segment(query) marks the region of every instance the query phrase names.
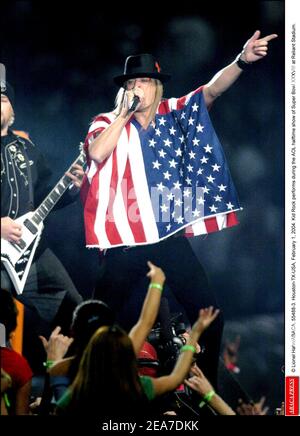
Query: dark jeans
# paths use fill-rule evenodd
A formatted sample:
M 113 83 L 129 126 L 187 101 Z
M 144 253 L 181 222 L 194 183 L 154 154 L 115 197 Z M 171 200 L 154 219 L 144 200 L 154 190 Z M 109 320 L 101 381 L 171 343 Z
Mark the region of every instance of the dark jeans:
M 68 331 L 72 318 L 73 309 L 83 300 L 81 296 L 76 289 L 70 277 L 60 261 L 50 249 L 46 249 L 35 261 L 31 266 L 24 290 L 21 295 L 17 295 L 14 290 L 12 283 L 4 267 L 1 268 L 1 286 L 13 293 L 14 297 L 31 309 L 37 312 L 40 319 L 52 329 L 55 325 L 60 325 L 65 333 Z
M 181 237 L 171 237 L 157 244 L 138 246 L 130 248 L 116 248 L 108 250 L 104 258 L 102 266 L 102 273 L 95 290 L 95 298 L 103 300 L 116 312 L 118 321 L 127 331 L 134 325 L 138 318 L 149 281 L 145 276 L 149 269 L 147 265 L 148 260 L 163 269 L 166 275 L 166 283 L 179 303 L 183 308 L 190 323 L 192 325 L 198 317 L 199 309 L 212 305 L 217 308 L 218 305 L 203 268 L 200 264 L 187 239 Z M 198 359 L 203 370 L 211 382 L 216 386 L 218 362 L 223 328 L 223 318 L 221 312 L 202 337 L 200 343 L 205 350 Z M 131 295 L 138 282 L 143 287 L 138 290 L 135 306 L 130 304 L 135 294 Z

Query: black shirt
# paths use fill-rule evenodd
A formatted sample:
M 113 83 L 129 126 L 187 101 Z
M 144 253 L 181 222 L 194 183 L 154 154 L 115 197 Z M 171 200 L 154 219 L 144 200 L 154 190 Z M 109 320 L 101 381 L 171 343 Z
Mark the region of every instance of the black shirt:
M 1 217 L 8 216 L 14 219 L 25 214 L 30 210 L 29 199 L 29 194 L 28 171 L 25 156 L 26 152 L 30 166 L 34 198 L 34 209 L 42 202 L 44 198 L 51 190 L 50 182 L 51 176 L 51 171 L 47 166 L 45 160 L 42 155 L 34 144 L 28 140 L 21 138 L 9 131 L 8 135 L 1 137 Z
M 9 131 L 7 135 L 1 137 L 1 217 L 9 216 L 10 218 L 15 219 L 25 214 L 31 210 L 29 190 L 28 172 L 25 155 L 26 153 L 30 168 L 33 191 L 33 209 L 36 209 L 42 202 L 52 189 L 51 179 L 52 173 L 39 149 L 29 140 L 20 137 Z M 61 208 L 75 201 L 78 193 L 77 187 L 66 191 L 53 210 Z M 45 238 L 41 238 L 36 255 L 39 256 L 44 250 L 48 244 L 45 242 Z

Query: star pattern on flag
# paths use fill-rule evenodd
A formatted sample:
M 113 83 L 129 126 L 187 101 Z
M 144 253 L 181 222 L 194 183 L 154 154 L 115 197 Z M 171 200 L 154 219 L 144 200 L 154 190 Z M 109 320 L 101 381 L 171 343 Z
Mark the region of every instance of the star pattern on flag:
M 148 147 L 143 147 L 143 153 L 148 153 L 144 158 L 149 187 L 154 187 L 158 192 L 160 197 L 158 209 L 160 215 L 157 224 L 161 236 L 174 232 L 180 228 L 199 219 L 229 212 L 240 208 L 237 197 L 220 143 L 211 124 L 204 101 L 200 93 L 195 93 L 182 108 L 162 114 L 157 114 L 155 118 L 155 124 L 148 133 Z M 147 136 L 140 136 L 142 144 Z

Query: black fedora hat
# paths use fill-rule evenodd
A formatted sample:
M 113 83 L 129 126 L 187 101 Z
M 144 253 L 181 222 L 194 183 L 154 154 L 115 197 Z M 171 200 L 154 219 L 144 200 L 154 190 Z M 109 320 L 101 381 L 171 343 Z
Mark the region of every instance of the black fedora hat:
M 171 75 L 161 73 L 159 64 L 156 60 L 153 55 L 145 53 L 143 54 L 134 55 L 127 57 L 125 62 L 124 73 L 115 77 L 114 78 L 114 82 L 118 85 L 122 87 L 127 80 L 139 77 L 145 77 L 154 78 L 159 80 L 163 83 L 170 79 Z

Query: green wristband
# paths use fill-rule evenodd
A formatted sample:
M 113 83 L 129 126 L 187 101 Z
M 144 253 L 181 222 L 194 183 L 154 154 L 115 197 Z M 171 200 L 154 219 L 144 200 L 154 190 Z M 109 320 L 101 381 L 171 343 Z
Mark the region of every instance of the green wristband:
M 54 362 L 53 360 L 48 360 L 44 362 L 43 361 L 43 366 L 47 368 L 47 369 L 53 366 Z
M 196 352 L 196 348 L 192 345 L 183 345 L 180 350 L 180 352 L 188 351 L 192 351 L 194 353 Z
M 210 391 L 203 396 L 203 400 L 200 402 L 199 407 L 201 408 L 211 401 L 211 400 L 215 394 L 215 392 L 216 391 L 212 390 Z
M 10 408 L 11 405 L 8 397 L 6 392 L 4 392 L 3 396 L 4 402 L 7 408 Z
M 162 293 L 163 289 L 163 286 L 161 284 L 153 282 L 152 281 L 149 285 L 149 288 L 154 288 L 159 289 Z

